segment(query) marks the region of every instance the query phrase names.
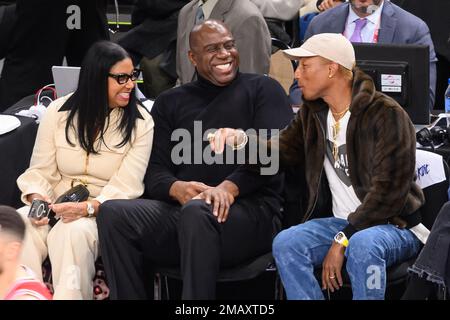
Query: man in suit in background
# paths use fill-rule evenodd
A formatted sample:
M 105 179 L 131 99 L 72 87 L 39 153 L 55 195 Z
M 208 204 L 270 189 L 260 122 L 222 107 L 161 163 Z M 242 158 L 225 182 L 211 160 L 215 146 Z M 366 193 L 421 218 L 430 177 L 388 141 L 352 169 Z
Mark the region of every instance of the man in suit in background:
M 429 46 L 430 54 L 430 109 L 434 106 L 436 81 L 436 56 L 429 29 L 425 22 L 419 18 L 404 10 L 389 1 L 381 0 L 350 0 L 350 1 L 326 11 L 316 16 L 310 23 L 305 35 L 305 39 L 320 33 L 341 33 L 352 42 L 358 42 L 425 45 Z
M 148 98 L 155 99 L 162 92 L 174 86 L 177 78 L 176 71 L 176 49 L 178 16 L 180 9 L 190 1 L 188 0 L 166 0 L 162 1 L 146 0 L 138 0 L 135 5 L 132 14 L 132 24 L 133 28 L 122 37 L 118 43 L 130 52 L 135 65 L 139 64 L 142 71 L 144 83 L 144 93 Z
M 229 28 L 235 39 L 236 45 L 240 55 L 240 72 L 265 74 L 269 73 L 271 50 L 271 39 L 269 31 L 265 21 L 261 13 L 255 5 L 247 0 L 193 0 L 180 11 L 178 23 L 177 48 L 177 72 L 179 80 L 181 84 L 189 83 L 196 78 L 195 73 L 195 69 L 188 59 L 189 41 L 189 33 L 193 29 L 194 25 L 207 19 L 214 19 L 224 22 Z

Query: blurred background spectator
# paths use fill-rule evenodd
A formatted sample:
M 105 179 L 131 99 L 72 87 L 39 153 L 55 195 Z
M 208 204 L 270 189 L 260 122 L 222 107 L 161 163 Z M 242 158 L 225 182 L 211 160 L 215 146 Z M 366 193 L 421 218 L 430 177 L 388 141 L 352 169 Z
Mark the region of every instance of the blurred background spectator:
M 13 23 L 7 46 L 3 47 L 5 51 L 5 59 L 0 81 L 0 111 L 3 111 L 25 96 L 32 94 L 45 85 L 53 82 L 51 71 L 51 65 L 61 65 L 65 56 L 68 65 L 80 66 L 84 54 L 91 45 L 98 40 L 109 39 L 106 16 L 106 0 L 36 0 L 32 1 L 17 0 L 15 14 L 12 18 L 9 10 L 8 20 Z
M 135 5 L 131 20 L 133 28 L 123 37 L 118 42 L 129 51 L 132 56 L 135 65 L 139 64 L 143 73 L 144 87 L 144 94 L 149 98 L 155 99 L 161 92 L 174 86 L 177 78 L 176 69 L 176 46 L 178 19 L 178 15 L 181 8 L 189 2 L 189 0 L 138 0 Z

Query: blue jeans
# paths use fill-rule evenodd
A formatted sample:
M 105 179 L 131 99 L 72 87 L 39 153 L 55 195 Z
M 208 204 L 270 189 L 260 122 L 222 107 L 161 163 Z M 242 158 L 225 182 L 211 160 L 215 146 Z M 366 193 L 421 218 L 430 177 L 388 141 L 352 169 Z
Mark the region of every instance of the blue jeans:
M 314 219 L 282 231 L 275 238 L 273 244 L 273 253 L 279 273 L 285 289 L 288 299 L 306 299 L 321 300 L 325 299 L 320 285 L 314 274 L 314 268 L 320 267 L 329 250 L 335 234 L 342 230 L 348 223 L 345 219 L 333 218 Z M 386 284 L 386 268 L 415 256 L 421 247 L 421 243 L 412 232 L 406 229 L 400 229 L 390 224 L 386 224 L 365 229 L 356 233 L 350 238 L 348 246 L 345 251 L 346 261 L 346 269 L 349 275 L 352 287 L 353 299 L 357 300 L 384 299 Z

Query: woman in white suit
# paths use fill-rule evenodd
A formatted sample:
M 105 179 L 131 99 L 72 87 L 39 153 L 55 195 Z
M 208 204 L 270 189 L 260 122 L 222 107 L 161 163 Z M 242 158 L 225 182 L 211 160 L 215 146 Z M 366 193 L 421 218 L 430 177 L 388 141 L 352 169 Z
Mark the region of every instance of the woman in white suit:
M 95 274 L 94 263 L 99 253 L 97 227 L 95 218 L 100 204 L 109 199 L 128 199 L 140 197 L 144 189 L 143 180 L 151 150 L 153 135 L 153 121 L 147 110 L 137 104 L 134 89 L 139 72 L 135 68 L 127 52 L 117 44 L 105 40 L 93 45 L 87 53 L 82 63 L 78 88 L 74 93 L 56 100 L 48 108 L 39 128 L 29 168 L 18 178 L 17 183 L 22 193 L 22 200 L 27 206 L 18 209 L 27 223 L 27 228 L 22 259 L 22 263 L 30 267 L 37 275 L 42 276 L 41 267 L 43 261 L 48 255 L 51 262 L 54 291 L 54 299 L 92 299 L 93 293 L 92 280 Z M 36 198 L 52 203 L 62 194 L 76 184 L 83 184 L 89 190 L 90 196 L 87 201 L 50 204 L 50 207 L 59 219 L 52 229 L 48 224 L 49 220 L 45 218 L 39 221 L 27 218 L 30 203 Z

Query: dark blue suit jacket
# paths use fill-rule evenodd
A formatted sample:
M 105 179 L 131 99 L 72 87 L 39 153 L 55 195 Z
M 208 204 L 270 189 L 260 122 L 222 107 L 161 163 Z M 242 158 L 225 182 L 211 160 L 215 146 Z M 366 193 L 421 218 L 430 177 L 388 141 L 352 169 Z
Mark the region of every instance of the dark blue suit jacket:
M 436 62 L 437 60 L 429 29 L 424 21 L 399 7 L 389 1 L 384 0 L 383 11 L 382 11 L 378 42 L 389 44 L 408 44 L 425 45 L 429 46 L 430 54 L 430 110 L 433 108 L 435 99 L 436 75 Z M 343 33 L 348 15 L 349 11 L 349 2 L 325 11 L 312 19 L 305 34 L 305 39 L 320 33 Z

